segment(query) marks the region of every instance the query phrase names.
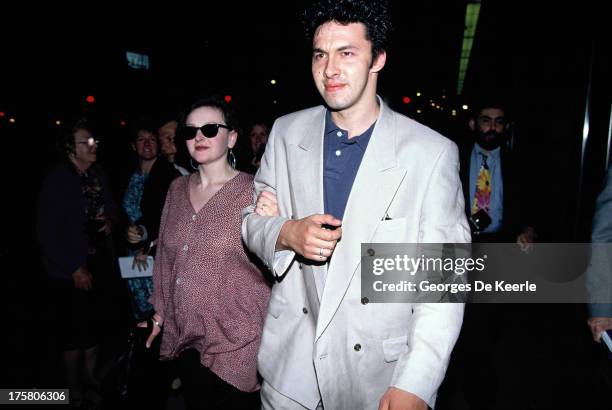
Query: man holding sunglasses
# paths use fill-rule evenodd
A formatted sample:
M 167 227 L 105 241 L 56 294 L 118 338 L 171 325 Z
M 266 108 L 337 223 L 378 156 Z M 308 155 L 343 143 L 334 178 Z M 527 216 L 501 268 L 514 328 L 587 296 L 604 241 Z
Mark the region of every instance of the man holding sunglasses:
M 243 237 L 248 247 L 264 261 L 277 280 L 272 293 L 258 357 L 258 369 L 263 378 L 262 399 L 263 408 L 304 409 L 424 409 L 432 407 L 462 322 L 463 304 L 374 304 L 361 297 L 360 259 L 362 243 L 454 243 L 470 241 L 458 171 L 457 146 L 437 133 L 392 110 L 376 95 L 377 79 L 386 62 L 386 35 L 391 23 L 385 2 L 322 0 L 305 13 L 306 29 L 312 41 L 312 75 L 325 105 L 286 115 L 275 122 L 254 184 L 259 200 L 244 211 Z

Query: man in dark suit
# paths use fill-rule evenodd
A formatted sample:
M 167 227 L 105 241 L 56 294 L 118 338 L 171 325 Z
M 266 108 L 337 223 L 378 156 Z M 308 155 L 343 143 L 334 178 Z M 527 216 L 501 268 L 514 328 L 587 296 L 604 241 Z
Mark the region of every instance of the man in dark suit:
M 481 104 L 469 122 L 469 127 L 473 132 L 474 140 L 460 146 L 460 171 L 466 206 L 466 214 L 470 222 L 473 242 L 517 242 L 526 250 L 535 239 L 535 231 L 526 221 L 525 213 L 520 205 L 527 202 L 521 194 L 512 153 L 508 145 L 510 124 L 503 105 L 495 103 Z
M 467 143 L 459 144 L 460 154 L 460 174 L 465 201 L 465 211 L 469 222 L 473 243 L 518 243 L 523 251 L 528 252 L 536 237 L 534 229 L 531 225 L 524 209 L 529 206 L 528 196 L 525 192 L 526 187 L 519 175 L 510 147 L 510 124 L 505 106 L 497 102 L 487 102 L 478 106 L 468 124 L 473 136 Z M 452 408 L 445 402 L 451 398 L 453 388 L 460 387 L 470 409 L 492 409 L 496 406 L 499 369 L 496 369 L 495 352 L 503 330 L 516 329 L 517 335 L 522 332 L 516 322 L 523 316 L 522 307 L 515 305 L 474 303 L 466 305 L 463 327 L 450 363 L 449 376 L 442 390 L 441 408 Z M 524 360 L 513 360 L 514 368 L 523 369 Z M 512 358 L 516 357 L 524 346 L 513 346 Z M 523 397 L 512 398 L 520 403 Z

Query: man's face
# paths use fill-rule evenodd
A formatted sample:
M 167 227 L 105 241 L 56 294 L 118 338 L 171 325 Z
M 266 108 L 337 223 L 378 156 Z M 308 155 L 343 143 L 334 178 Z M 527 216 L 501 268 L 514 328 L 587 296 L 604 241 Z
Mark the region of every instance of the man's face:
M 160 127 L 158 131 L 159 137 L 160 146 L 162 154 L 172 163 L 176 154 L 177 150 L 174 140 L 178 123 L 175 121 L 169 121 L 169 122 Z
M 507 121 L 505 117 L 505 113 L 502 109 L 494 108 L 486 108 L 481 110 L 478 117 L 475 122 L 471 120 L 470 125 L 476 134 L 476 141 L 484 150 L 493 150 L 500 146 L 504 140 L 507 128 Z
M 312 72 L 316 86 L 328 106 L 335 111 L 340 111 L 348 109 L 369 98 L 374 98 L 376 91 L 376 73 L 384 66 L 385 54 L 381 53 L 374 64 L 372 64 L 372 43 L 366 39 L 366 26 L 361 23 L 351 23 L 347 25 L 342 25 L 335 22 L 327 22 L 318 28 L 313 39 Z
M 153 133 L 143 130 L 139 130 L 137 136 L 133 146 L 140 160 L 151 160 L 157 157 L 157 142 L 156 137 Z

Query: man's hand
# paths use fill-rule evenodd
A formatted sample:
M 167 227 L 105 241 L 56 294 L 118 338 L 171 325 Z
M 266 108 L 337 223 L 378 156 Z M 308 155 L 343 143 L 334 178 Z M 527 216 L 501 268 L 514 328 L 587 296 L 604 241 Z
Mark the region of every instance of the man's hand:
M 256 203 L 255 211 L 257 215 L 262 216 L 271 216 L 269 217 L 279 216 L 279 212 L 278 207 L 276 195 L 267 191 L 262 191 L 258 196 Z
M 534 244 L 536 240 L 537 236 L 534 229 L 531 227 L 526 227 L 521 234 L 518 235 L 516 243 L 518 244 L 522 252 L 527 253 L 532 252 Z
M 427 410 L 428 406 L 423 400 L 414 394 L 394 387 L 390 387 L 381 398 L 379 405 L 379 410 Z
M 341 221 L 328 214 L 317 214 L 298 220 L 287 220 L 282 227 L 277 242 L 276 250 L 292 250 L 297 253 L 308 259 L 321 262 L 325 261 L 332 255 L 338 240 L 342 237 Z M 331 226 L 337 228 L 334 230 L 324 228 L 323 225 Z
M 87 291 L 92 288 L 92 276 L 88 270 L 84 267 L 79 267 L 72 275 L 75 287 L 78 289 Z
M 594 341 L 601 343 L 601 336 L 604 331 L 612 329 L 612 317 L 590 317 L 587 322 L 591 331 Z

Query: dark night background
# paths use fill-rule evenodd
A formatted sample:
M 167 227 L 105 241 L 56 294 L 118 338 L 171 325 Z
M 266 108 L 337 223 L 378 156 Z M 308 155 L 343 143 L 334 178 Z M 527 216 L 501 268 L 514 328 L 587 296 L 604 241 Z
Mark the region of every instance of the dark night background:
M 99 2 L 85 7 L 78 3 L 60 11 L 53 6 L 32 6 L 32 10 L 17 10 L 3 4 L 0 19 L 0 96 L 2 155 L 4 221 L 1 250 L 4 290 L 28 296 L 13 304 L 3 320 L 20 320 L 14 328 L 32 346 L 40 343 L 36 331 L 23 323 L 38 323 L 41 310 L 38 297 L 45 292 L 36 284 L 43 274 L 38 264 L 34 234 L 37 194 L 44 172 L 54 163 L 53 140 L 58 128 L 54 123 L 83 115 L 93 118 L 102 141 L 100 160 L 111 174 L 130 166 L 127 135 L 130 123 L 139 116 L 186 105 L 195 95 L 213 91 L 230 96 L 244 124 L 262 118 L 271 123 L 277 116 L 321 103 L 311 78 L 309 44 L 305 41 L 299 14 L 308 0 L 290 2 L 225 2 L 179 5 L 152 6 L 151 2 L 136 9 Z M 395 30 L 378 91 L 391 107 L 459 141 L 467 137 L 467 113 L 460 108 L 484 96 L 498 96 L 509 102 L 514 123 L 515 152 L 521 158 L 527 203 L 531 203 L 543 240 L 555 242 L 587 242 L 594 202 L 604 175 L 611 103 L 610 31 L 599 22 L 604 2 L 585 1 L 575 2 L 483 0 L 463 95 L 456 94 L 466 0 L 391 1 Z M 149 55 L 151 69 L 147 72 L 128 69 L 125 59 L 126 50 Z M 581 171 L 581 144 L 589 82 L 590 88 L 591 126 L 584 165 Z M 7 380 L 36 383 L 37 374 L 25 370 Z M 431 108 L 430 99 L 443 106 L 443 111 Z M 94 105 L 85 102 L 87 95 L 96 96 Z M 401 103 L 404 96 L 411 97 L 411 104 Z

